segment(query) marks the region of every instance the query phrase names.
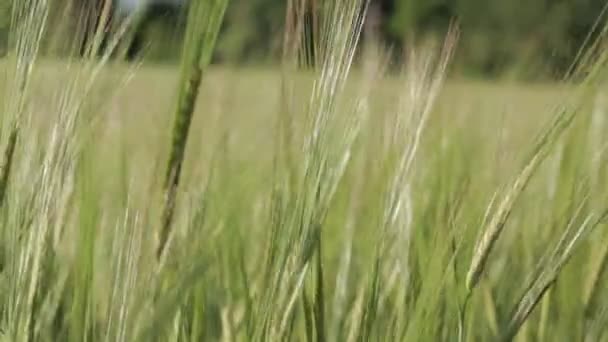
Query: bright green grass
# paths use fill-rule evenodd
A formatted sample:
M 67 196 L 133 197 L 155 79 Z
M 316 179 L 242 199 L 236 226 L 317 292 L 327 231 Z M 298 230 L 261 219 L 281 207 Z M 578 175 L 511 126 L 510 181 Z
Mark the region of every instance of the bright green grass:
M 205 69 L 219 22 L 223 0 L 197 3 L 200 13 L 192 12 L 182 68 L 126 65 L 91 58 L 75 62 L 32 59 L 40 40 L 36 28 L 48 9 L 45 1 L 29 0 L 21 9 L 25 12 L 17 58 L 0 64 L 4 74 L 0 146 L 5 193 L 0 211 L 0 341 L 477 341 L 500 340 L 539 341 L 604 341 L 608 339 L 607 272 L 608 267 L 606 142 L 608 105 L 600 86 L 607 54 L 601 53 L 584 83 L 535 85 L 443 80 L 457 32 L 452 30 L 441 53 L 434 55 L 432 46 L 417 46 L 402 73 L 383 74 L 382 58 L 368 45 L 351 69 L 360 31 L 362 1 L 340 0 L 324 2 L 315 58 L 320 70 L 294 71 L 289 43 L 298 35 L 288 32 L 282 68 L 263 70 L 220 68 Z M 181 164 L 182 143 L 186 141 L 182 179 L 176 182 L 167 171 Z M 173 197 L 167 182 L 176 185 L 175 211 L 164 220 Z M 203 78 L 198 98 L 193 96 L 200 74 Z M 296 15 L 286 17 L 294 25 L 304 17 Z M 192 118 L 190 134 L 183 127 Z M 206 11 L 214 3 L 219 12 Z
M 86 264 L 73 264 L 82 248 L 76 224 L 66 222 L 66 241 L 56 248 L 56 274 L 67 276 L 56 317 L 60 323 L 43 327 L 37 340 L 53 340 L 82 324 L 80 314 L 66 314 L 81 285 L 87 290 L 85 310 L 91 339 L 115 340 L 106 334 L 111 291 L 126 285 L 126 279 L 110 283 L 115 272 L 110 260 L 123 260 L 111 250 L 112 243 L 126 243 L 128 237 L 142 236 L 139 276 L 132 285 L 130 320 L 125 330 L 130 341 L 141 332 L 143 341 L 164 333 L 158 340 L 213 340 L 219 338 L 247 340 L 260 309 L 256 296 L 264 282 L 263 265 L 268 246 L 276 113 L 280 110 L 279 73 L 272 70 L 214 68 L 204 81 L 189 142 L 172 258 L 158 286 L 146 276 L 153 265 L 152 230 L 159 206 L 160 165 L 167 152 L 171 108 L 178 71 L 170 67 L 142 66 L 124 86 L 116 86 L 130 66 L 111 66 L 100 80 L 110 97 L 101 99 L 102 106 L 94 109 L 83 162 L 77 177 L 87 184 L 76 193 L 74 213 L 91 226 L 92 260 Z M 396 246 L 396 252 L 408 251 L 410 269 L 407 283 L 396 279 L 395 288 L 408 289 L 413 297 L 400 304 L 395 301 L 399 292 L 384 293 L 369 338 L 373 340 L 453 340 L 457 337 L 458 306 L 462 304 L 464 279 L 485 208 L 494 194 L 514 176 L 534 137 L 557 105 L 564 102 L 571 86 L 512 84 L 452 80 L 447 83 L 430 118 L 416 163 L 412 191 L 412 234 L 410 246 Z M 591 167 L 598 165 L 605 169 L 605 155 L 599 164 L 590 163 L 589 128 L 579 119 L 541 168 L 517 204 L 503 235 L 492 253 L 487 270 L 469 304 L 464 325 L 466 340 L 493 340 L 502 332 L 535 264 L 560 235 L 568 218 L 587 195 L 587 209 L 604 208 L 608 187 L 604 173 Z M 346 173 L 322 230 L 326 332 L 343 341 L 356 327 L 357 310 L 362 310 L 368 294 L 386 179 L 379 155 L 384 134 L 379 127 L 399 90 L 396 80 L 386 80 L 372 91 L 369 119 L 355 148 L 355 156 Z M 596 327 L 605 339 L 606 299 L 602 290 L 585 312 L 585 300 L 606 242 L 605 225 L 588 235 L 552 289 L 525 324 L 518 338 L 523 341 L 576 341 Z M 57 88 L 61 83 L 62 64 L 41 62 L 32 102 L 32 122 L 44 125 Z M 354 227 L 348 282 L 341 297 L 335 297 L 335 282 L 347 239 L 346 227 Z M 308 329 L 298 300 L 290 339 L 304 340 Z M 159 291 L 162 295 L 156 311 L 148 314 L 141 302 Z M 309 89 L 310 75 L 301 74 L 296 84 L 303 94 Z M 50 278 L 39 285 L 52 296 L 56 279 Z M 129 208 L 129 216 L 123 232 L 113 230 Z M 379 288 L 387 288 L 391 280 L 383 275 Z M 588 176 L 590 189 L 576 190 Z M 307 96 L 295 97 L 298 105 L 305 106 Z M 193 275 L 188 275 L 192 266 L 201 267 Z M 11 325 L 10 317 L 4 316 L 4 326 Z M 7 292 L 2 291 L 2 303 L 6 304 Z M 392 335 L 401 327 L 401 337 Z M 89 276 L 75 278 L 80 271 Z M 204 201 L 199 197 L 206 186 Z M 5 222 L 5 233 L 12 226 Z

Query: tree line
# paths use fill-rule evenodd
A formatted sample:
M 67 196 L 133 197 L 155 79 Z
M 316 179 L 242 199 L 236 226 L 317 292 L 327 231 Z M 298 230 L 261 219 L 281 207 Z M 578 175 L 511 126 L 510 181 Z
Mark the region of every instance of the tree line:
M 372 0 L 369 15 L 377 25 L 379 39 L 395 51 L 401 51 L 413 37 L 444 34 L 450 22 L 457 22 L 461 30 L 461 40 L 456 56 L 455 67 L 464 74 L 478 76 L 500 76 L 511 73 L 528 78 L 559 77 L 570 65 L 582 44 L 598 20 L 603 25 L 600 15 L 605 5 L 606 0 Z M 280 52 L 286 0 L 231 0 L 221 34 L 215 58 L 219 61 L 242 64 L 273 63 L 280 56 Z M 168 13 L 165 18 L 161 17 L 147 29 L 149 51 L 148 57 L 160 61 L 171 60 L 177 57 L 173 44 L 178 44 L 181 33 L 180 25 L 175 25 L 175 18 L 180 13 Z M 1 0 L 0 5 L 0 52 L 6 46 L 10 14 L 10 0 Z M 56 3 L 69 0 L 55 0 Z

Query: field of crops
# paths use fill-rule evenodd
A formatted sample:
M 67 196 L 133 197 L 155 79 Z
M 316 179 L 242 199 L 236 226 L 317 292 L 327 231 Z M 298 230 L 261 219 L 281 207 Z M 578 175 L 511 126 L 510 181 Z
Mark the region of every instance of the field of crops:
M 368 46 L 355 58 L 362 15 L 359 1 L 330 1 L 316 67 L 298 71 L 294 62 L 299 49 L 287 39 L 284 64 L 266 70 L 207 65 L 225 0 L 202 2 L 192 7 L 182 66 L 126 64 L 96 57 L 67 60 L 37 56 L 39 19 L 44 17 L 46 1 L 28 0 L 26 23 L 17 34 L 16 51 L 0 62 L 0 110 L 0 341 L 511 341 L 608 341 L 608 139 L 608 96 L 604 88 L 605 54 L 598 43 L 576 71 L 577 82 L 534 84 L 464 80 L 449 77 L 449 59 L 459 36 L 454 28 L 442 43 L 417 45 L 402 68 L 385 68 L 383 50 Z

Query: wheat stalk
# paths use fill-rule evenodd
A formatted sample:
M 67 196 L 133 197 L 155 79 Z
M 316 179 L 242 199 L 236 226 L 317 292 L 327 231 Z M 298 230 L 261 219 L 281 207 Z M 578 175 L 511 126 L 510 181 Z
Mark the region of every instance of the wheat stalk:
M 170 233 L 184 159 L 187 141 L 201 81 L 205 70 L 210 62 L 211 57 L 228 2 L 228 0 L 209 0 L 207 1 L 195 1 L 190 9 L 182 59 L 182 65 L 181 76 L 175 112 L 170 154 L 168 159 L 164 183 L 164 202 L 156 252 L 157 259 L 161 260 L 164 254 L 170 237 Z
M 502 200 L 498 205 L 496 210 L 489 220 L 480 239 L 477 242 L 469 268 L 466 277 L 466 288 L 469 295 L 478 283 L 487 262 L 490 253 L 503 230 L 516 203 L 540 165 L 547 155 L 554 143 L 569 126 L 576 115 L 576 110 L 561 110 L 554 117 L 552 122 L 547 129 L 543 131 L 519 173 L 509 186 Z

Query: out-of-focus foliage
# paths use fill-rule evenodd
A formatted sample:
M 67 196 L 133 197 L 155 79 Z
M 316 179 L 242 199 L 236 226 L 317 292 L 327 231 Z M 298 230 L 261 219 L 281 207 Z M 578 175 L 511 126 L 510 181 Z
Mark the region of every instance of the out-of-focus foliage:
M 376 16 L 380 29 L 379 37 L 398 51 L 403 50 L 412 37 L 430 33 L 443 34 L 451 21 L 456 20 L 461 26 L 462 36 L 455 64 L 460 71 L 468 75 L 485 76 L 499 76 L 510 73 L 529 78 L 535 78 L 561 75 L 569 66 L 603 9 L 606 0 L 427 0 L 371 0 L 372 9 L 369 13 Z M 231 0 L 216 54 L 216 61 L 227 61 L 237 63 L 263 63 L 275 60 L 279 53 L 285 7 L 285 0 Z M 176 48 L 183 31 L 174 19 L 182 14 L 178 10 L 158 18 L 146 28 L 147 56 L 158 61 L 174 59 L 180 50 Z M 11 0 L 1 0 L 0 5 L 0 51 L 4 50 L 8 25 L 10 18 L 9 8 Z M 58 4 L 70 0 L 56 0 Z M 309 0 L 319 2 L 329 0 Z M 77 2 L 90 0 L 72 0 Z
M 4 1 L 0 1 L 0 56 L 4 54 L 6 48 L 8 36 L 8 31 L 10 20 L 10 1 L 2 0 Z

